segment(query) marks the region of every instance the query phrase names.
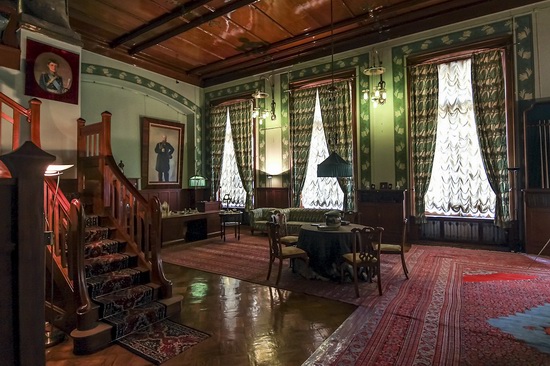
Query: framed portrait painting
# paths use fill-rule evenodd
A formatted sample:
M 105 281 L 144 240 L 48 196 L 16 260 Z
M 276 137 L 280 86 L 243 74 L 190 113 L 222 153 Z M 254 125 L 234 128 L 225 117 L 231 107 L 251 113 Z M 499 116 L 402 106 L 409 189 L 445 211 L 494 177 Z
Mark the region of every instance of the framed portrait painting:
M 182 188 L 183 148 L 185 125 L 180 123 L 166 121 L 144 117 L 142 120 L 142 154 L 141 161 L 142 189 L 161 188 Z
M 27 39 L 27 45 L 25 75 L 25 94 L 39 98 L 48 99 L 74 104 L 78 104 L 80 66 L 79 55 L 75 53 L 64 50 L 48 45 L 40 43 L 31 39 Z

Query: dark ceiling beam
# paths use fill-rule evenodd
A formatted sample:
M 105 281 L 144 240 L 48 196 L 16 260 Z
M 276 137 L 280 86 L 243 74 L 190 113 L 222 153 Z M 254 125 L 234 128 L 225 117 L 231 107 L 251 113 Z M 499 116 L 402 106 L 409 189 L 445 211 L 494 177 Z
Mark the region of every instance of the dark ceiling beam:
M 165 32 L 158 36 L 143 42 L 130 49 L 129 52 L 132 55 L 144 50 L 155 45 L 201 25 L 207 22 L 222 16 L 230 12 L 258 1 L 259 0 L 239 0 L 222 7 L 215 11 L 195 19 L 188 23 L 177 27 Z
M 163 25 L 172 20 L 176 18 L 184 15 L 210 2 L 212 0 L 195 0 L 178 7 L 169 13 L 163 15 L 140 27 L 117 38 L 110 43 L 110 48 L 115 48 L 139 36 Z
M 359 16 L 342 21 L 334 24 L 334 36 L 336 40 L 342 34 L 345 36 L 352 30 L 343 33 L 339 33 L 339 29 L 355 24 L 359 24 L 359 27 L 355 29 L 365 30 L 365 26 L 381 27 L 380 23 L 400 17 L 399 23 L 403 22 L 401 17 L 410 18 L 412 13 L 411 7 L 417 6 L 419 11 L 423 11 L 423 7 L 430 3 L 425 0 L 408 1 L 405 5 L 402 3 L 388 7 L 380 7 L 372 11 Z M 331 30 L 331 24 L 327 26 L 264 46 L 237 55 L 220 61 L 195 68 L 188 71 L 188 73 L 200 76 L 208 73 L 212 70 L 225 70 L 224 64 L 237 64 L 240 66 L 247 60 L 260 54 L 264 54 L 269 59 L 269 54 L 279 53 L 278 48 L 304 40 L 324 33 L 328 34 Z M 330 35 L 322 39 L 316 39 L 317 44 L 316 47 L 321 47 L 330 42 Z M 301 49 L 311 47 L 311 45 L 302 45 L 296 48 L 299 53 Z M 453 5 L 452 1 L 445 4 L 446 10 Z M 465 0 L 467 1 L 478 2 L 478 0 Z M 361 26 L 362 22 L 366 25 Z
M 404 18 L 394 19 L 395 24 L 386 24 L 382 31 L 362 28 L 355 29 L 345 34 L 350 37 L 334 43 L 334 52 L 339 53 L 367 46 L 443 26 L 471 19 L 473 14 L 477 17 L 487 15 L 521 6 L 540 2 L 540 0 L 489 0 L 483 3 L 466 6 L 463 1 L 460 7 L 452 11 L 448 9 L 431 15 L 421 19 L 409 19 L 405 23 Z M 277 60 L 251 60 L 247 68 L 245 63 L 240 63 L 240 68 L 227 67 L 223 69 L 224 73 L 213 73 L 201 76 L 202 87 L 208 87 L 259 74 L 309 61 L 330 55 L 331 51 L 329 47 L 318 46 L 290 54 Z M 251 63 L 257 61 L 255 65 Z

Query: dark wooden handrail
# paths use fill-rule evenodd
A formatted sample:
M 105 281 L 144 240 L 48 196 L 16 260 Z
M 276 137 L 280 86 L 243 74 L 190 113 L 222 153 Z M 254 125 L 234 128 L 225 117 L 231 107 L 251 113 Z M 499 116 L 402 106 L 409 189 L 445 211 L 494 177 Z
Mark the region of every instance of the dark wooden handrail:
M 13 125 L 12 132 L 12 146 L 10 151 L 16 150 L 20 146 L 21 130 L 21 119 L 23 115 L 30 124 L 30 139 L 36 146 L 40 147 L 40 107 L 42 102 L 39 100 L 34 98 L 29 101 L 30 107 L 26 108 L 4 94 L 0 92 L 0 120 L 5 120 Z M 11 175 L 2 162 L 0 162 L 0 177 L 10 178 Z M 0 123 L 0 136 L 2 136 L 2 126 Z

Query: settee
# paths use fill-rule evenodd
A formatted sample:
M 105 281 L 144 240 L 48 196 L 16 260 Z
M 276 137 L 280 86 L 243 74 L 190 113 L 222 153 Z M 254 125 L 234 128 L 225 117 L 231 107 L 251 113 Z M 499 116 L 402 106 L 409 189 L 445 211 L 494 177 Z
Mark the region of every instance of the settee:
M 272 216 L 277 210 L 286 215 L 288 235 L 297 235 L 302 225 L 310 223 L 321 223 L 325 222 L 325 213 L 334 210 L 328 209 L 296 208 L 276 208 L 270 207 L 268 208 L 260 208 L 252 209 L 249 213 L 250 228 L 252 235 L 256 231 L 264 233 L 267 232 L 267 222 L 272 221 Z

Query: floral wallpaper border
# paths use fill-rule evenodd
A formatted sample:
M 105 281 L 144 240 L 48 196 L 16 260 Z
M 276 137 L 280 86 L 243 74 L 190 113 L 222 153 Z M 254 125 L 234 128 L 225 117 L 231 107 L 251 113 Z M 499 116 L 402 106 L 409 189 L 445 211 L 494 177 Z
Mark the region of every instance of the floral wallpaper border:
M 515 61 L 516 71 L 516 85 L 519 101 L 534 99 L 535 82 L 533 72 L 534 68 L 533 51 L 532 15 L 524 15 L 451 33 L 398 46 L 392 48 L 392 65 L 394 109 L 394 137 L 395 159 L 395 172 L 396 186 L 408 188 L 407 160 L 408 154 L 406 129 L 407 131 L 406 94 L 406 75 L 405 68 L 407 56 L 411 54 L 435 49 L 503 34 L 514 34 L 516 45 Z
M 184 106 L 194 113 L 195 143 L 195 173 L 202 173 L 202 145 L 203 143 L 202 138 L 203 134 L 202 111 L 200 107 L 179 93 L 167 87 L 152 80 L 130 72 L 95 64 L 82 63 L 81 68 L 81 74 L 101 76 L 109 78 L 121 80 L 147 88 L 152 91 L 162 94 L 170 98 L 176 103 Z

